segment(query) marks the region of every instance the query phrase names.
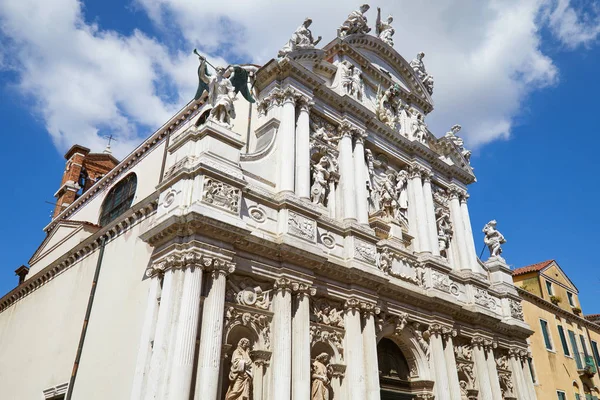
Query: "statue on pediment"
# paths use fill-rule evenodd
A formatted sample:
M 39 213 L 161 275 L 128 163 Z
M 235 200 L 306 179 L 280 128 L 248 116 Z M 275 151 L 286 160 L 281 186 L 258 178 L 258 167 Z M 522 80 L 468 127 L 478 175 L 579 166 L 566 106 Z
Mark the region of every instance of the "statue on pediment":
M 392 24 L 393 18 L 390 14 L 385 21 L 381 21 L 381 10 L 378 6 L 378 11 L 376 23 L 376 33 L 377 37 L 390 46 L 393 47 L 394 43 L 392 36 L 394 35 L 395 31 L 391 24 Z
M 419 52 L 416 57 L 416 58 L 411 61 L 410 65 L 416 74 L 418 78 L 424 85 L 430 95 L 433 93 L 433 83 L 434 85 L 433 77 L 427 73 L 423 60 L 425 53 L 423 52 Z
M 450 131 L 446 133 L 444 137 L 448 138 L 458 149 L 469 165 L 470 163 L 471 151 L 465 148 L 463 139 L 456 134 L 461 130 L 461 125 L 455 124 Z
M 500 257 L 502 250 L 501 245 L 507 242 L 504 237 L 496 228 L 497 223 L 494 219 L 486 224 L 482 231 L 485 235 L 484 242 L 488 247 L 490 253 L 490 257 Z
M 249 81 L 253 72 L 239 65 L 230 65 L 226 67 L 219 66 L 215 67 L 210 64 L 204 57 L 194 50 L 195 54 L 199 57 L 200 65 L 198 69 L 199 85 L 195 96 L 195 100 L 202 98 L 207 92 L 207 103 L 211 106 L 209 118 L 220 124 L 230 128 L 232 127 L 232 121 L 236 116 L 234 105 L 234 101 L 238 92 L 241 92 L 244 98 L 250 103 L 254 103 L 255 101 L 250 92 L 249 85 Z M 208 73 L 208 65 L 212 66 L 216 72 L 212 75 Z
M 360 6 L 359 10 L 356 10 L 349 14 L 347 18 L 338 30 L 338 36 L 342 39 L 349 35 L 354 34 L 367 34 L 371 30 L 367 24 L 367 19 L 364 14 L 369 10 L 370 6 L 368 4 L 364 4 Z
M 317 44 L 322 40 L 321 36 L 318 36 L 316 40 L 313 38 L 311 30 L 309 28 L 312 23 L 312 19 L 306 18 L 302 24 L 296 29 L 287 43 L 279 52 L 277 56 L 282 57 L 291 52 L 296 50 L 309 49 L 314 49 Z

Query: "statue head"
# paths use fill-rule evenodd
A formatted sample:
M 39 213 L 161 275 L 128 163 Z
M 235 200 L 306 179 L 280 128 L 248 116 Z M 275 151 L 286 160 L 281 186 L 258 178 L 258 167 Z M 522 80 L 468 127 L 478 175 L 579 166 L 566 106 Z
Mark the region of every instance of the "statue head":
M 312 19 L 307 17 L 304 21 L 303 24 L 307 29 L 312 23 Z
M 238 347 L 243 348 L 241 349 L 247 350 L 250 346 L 250 340 L 246 338 L 241 338 L 238 343 Z
M 419 52 L 417 55 L 417 60 L 421 61 L 424 58 L 425 54 L 424 52 Z
M 215 69 L 216 73 L 219 75 L 223 75 L 226 69 L 226 68 L 221 66 L 217 66 Z
M 360 6 L 360 10 L 363 14 L 367 12 L 369 10 L 370 6 L 368 4 L 364 4 Z
M 387 23 L 390 24 L 393 22 L 393 16 L 391 15 L 390 14 L 387 18 Z
M 455 134 L 459 132 L 461 130 L 461 126 L 458 124 L 456 124 L 451 127 L 451 131 Z
M 317 361 L 324 364 L 327 364 L 329 360 L 329 354 L 324 352 L 320 354 L 315 358 L 316 360 Z

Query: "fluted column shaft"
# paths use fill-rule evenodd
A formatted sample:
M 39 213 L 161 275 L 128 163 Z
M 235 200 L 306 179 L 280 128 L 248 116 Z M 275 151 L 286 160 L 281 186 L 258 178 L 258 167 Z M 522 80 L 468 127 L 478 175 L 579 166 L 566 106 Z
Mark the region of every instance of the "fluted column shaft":
M 450 202 L 449 200 L 451 218 L 453 230 L 453 246 L 456 250 L 456 257 L 454 261 L 458 265 L 452 266 L 456 269 L 462 270 L 465 269 L 471 270 L 471 265 L 467 250 L 464 226 L 460 204 L 459 195 L 458 191 L 450 191 Z
M 355 180 L 354 171 L 352 145 L 352 131 L 350 128 L 341 129 L 342 137 L 339 143 L 339 156 L 340 184 L 342 195 L 343 216 L 344 220 L 356 220 Z
M 427 171 L 424 176 L 423 187 L 423 193 L 425 202 L 425 206 L 427 219 L 427 228 L 430 246 L 431 246 L 431 251 L 433 255 L 440 255 L 438 240 L 438 234 L 436 218 L 435 213 L 435 208 L 433 198 L 433 194 L 431 184 L 431 173 Z
M 144 378 L 148 373 L 149 367 L 149 360 L 152 354 L 152 348 L 151 343 L 156 323 L 156 318 L 158 310 L 158 298 L 160 286 L 160 276 L 152 276 L 150 280 L 147 303 L 146 310 L 144 314 L 144 323 L 141 335 L 133 383 L 132 387 L 131 400 L 141 400 L 143 392 Z
M 361 321 L 359 307 L 347 302 L 344 319 L 345 327 L 345 344 L 344 346 L 347 366 L 346 373 L 346 382 L 348 397 L 349 400 L 364 400 L 366 396 L 366 387 L 365 376 L 363 344 L 361 328 Z
M 443 345 L 443 340 L 441 330 L 430 330 L 431 331 L 430 342 L 430 358 L 429 360 L 431 369 L 434 373 L 435 381 L 434 391 L 436 400 L 451 400 L 448 374 Z
M 492 400 L 503 400 L 502 395 L 497 368 L 497 367 L 493 350 L 491 346 L 487 346 L 487 358 L 488 374 L 492 391 Z
M 283 101 L 281 113 L 281 120 L 278 134 L 280 147 L 279 152 L 279 161 L 278 165 L 279 171 L 279 191 L 294 192 L 295 158 L 295 133 L 296 129 L 295 108 L 295 92 L 289 88 L 283 91 Z
M 380 395 L 379 374 L 377 352 L 377 340 L 375 328 L 374 306 L 368 305 L 368 309 L 363 312 L 364 318 L 364 324 L 362 336 L 364 352 L 365 374 L 367 400 L 380 400 Z
M 521 365 L 522 365 L 522 369 L 525 380 L 526 387 L 529 394 L 529 399 L 532 400 L 536 400 L 537 398 L 535 388 L 533 382 L 533 376 L 532 378 L 530 367 L 529 369 L 528 357 L 523 357 Z
M 412 183 L 408 188 L 413 191 L 414 204 L 408 207 L 414 207 L 416 212 L 416 232 L 418 236 L 418 247 L 417 251 L 422 252 L 431 252 L 431 248 L 429 238 L 428 226 L 426 208 L 421 176 L 421 168 L 413 168 L 410 173 L 410 180 Z
M 529 400 L 529 394 L 525 382 L 520 360 L 517 354 L 509 352 L 509 366 L 511 370 L 515 394 L 519 400 Z
M 366 179 L 367 174 L 365 160 L 365 156 L 364 141 L 366 137 L 366 133 L 360 132 L 355 135 L 354 157 L 355 185 L 356 213 L 358 222 L 362 224 L 368 224 L 368 211 Z
M 302 98 L 299 109 L 299 113 L 296 128 L 296 143 L 295 147 L 296 167 L 295 191 L 298 196 L 305 199 L 310 199 L 310 177 L 311 173 L 310 164 L 310 138 L 309 115 L 309 111 L 312 104 L 308 99 Z
M 292 325 L 291 321 L 292 307 L 291 290 L 289 286 L 276 283 L 275 288 L 276 291 L 273 300 L 272 341 L 272 356 L 271 360 L 272 378 L 272 399 L 289 400 L 291 396 L 292 354 L 291 344 L 292 336 Z
M 489 375 L 485 352 L 483 345 L 475 343 L 473 345 L 473 357 L 475 366 L 479 392 L 481 399 L 494 399 L 491 388 Z
M 234 265 L 216 260 L 211 271 L 210 287 L 203 306 L 198 365 L 196 379 L 195 400 L 216 400 L 219 389 L 219 379 L 223 330 L 224 309 L 226 285 L 226 275 L 234 271 Z
M 292 318 L 292 400 L 302 400 L 310 398 L 311 386 L 310 343 L 310 319 L 309 296 L 315 294 L 314 289 L 306 287 L 294 294 L 295 311 Z
M 453 399 L 461 399 L 461 393 L 460 384 L 459 382 L 453 342 L 452 335 L 453 334 L 449 333 L 444 335 L 445 339 L 445 343 L 444 354 L 448 378 L 450 398 Z
M 467 203 L 468 195 L 465 195 L 460 197 L 460 205 L 462 216 L 465 235 L 465 239 L 467 252 L 468 260 L 471 266 L 471 270 L 475 273 L 480 271 L 480 269 L 477 260 L 478 259 L 475 246 L 473 235 Z
M 166 368 L 168 346 L 171 329 L 170 322 L 173 314 L 174 294 L 173 292 L 175 288 L 173 277 L 174 273 L 173 269 L 168 269 L 164 274 L 162 291 L 155 332 L 153 349 L 148 376 L 146 383 L 145 399 L 150 400 L 159 399 L 161 386 L 164 382 L 165 376 L 164 372 Z
M 197 333 L 200 310 L 200 304 L 202 280 L 202 269 L 197 265 L 190 265 L 185 269 L 183 287 L 179 315 L 176 326 L 176 338 L 173 353 L 173 360 L 170 374 L 171 378 L 169 382 L 168 398 L 174 400 L 185 399 L 189 399 L 190 395 L 194 364 L 195 345 Z

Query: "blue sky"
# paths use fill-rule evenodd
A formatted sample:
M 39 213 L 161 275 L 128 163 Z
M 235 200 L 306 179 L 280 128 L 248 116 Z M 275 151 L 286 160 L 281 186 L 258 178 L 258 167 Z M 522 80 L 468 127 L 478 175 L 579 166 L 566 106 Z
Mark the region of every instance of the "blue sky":
M 430 129 L 440 137 L 455 123 L 461 124 L 468 147 L 474 150 L 472 161 L 479 182 L 471 185 L 469 205 L 478 254 L 483 247 L 481 227 L 492 218 L 508 240 L 503 255 L 515 267 L 555 258 L 578 287 L 584 313 L 600 313 L 600 275 L 596 261 L 598 214 L 596 204 L 600 114 L 598 108 L 600 58 L 598 10 L 579 0 L 451 1 L 387 1 L 373 4 L 368 19 L 374 22 L 376 6 L 396 17 L 395 47 L 408 61 L 423 49 L 428 70 L 435 78 L 435 110 L 427 119 Z M 0 3 L 0 113 L 4 133 L 2 151 L 5 169 L 5 194 L 0 201 L 5 214 L 0 234 L 3 258 L 0 268 L 0 295 L 15 287 L 14 269 L 26 263 L 44 237 L 42 229 L 49 221 L 54 199 L 64 168 L 63 153 L 76 142 L 101 152 L 107 134 L 117 135 L 114 153 L 121 158 L 194 95 L 197 62 L 191 51 L 197 47 L 215 63 L 238 61 L 264 63 L 272 57 L 306 16 L 313 17 L 313 32 L 327 42 L 335 36 L 335 28 L 356 5 L 318 0 L 279 2 L 248 2 L 222 1 L 216 4 L 194 0 L 79 1 L 75 0 L 7 0 Z

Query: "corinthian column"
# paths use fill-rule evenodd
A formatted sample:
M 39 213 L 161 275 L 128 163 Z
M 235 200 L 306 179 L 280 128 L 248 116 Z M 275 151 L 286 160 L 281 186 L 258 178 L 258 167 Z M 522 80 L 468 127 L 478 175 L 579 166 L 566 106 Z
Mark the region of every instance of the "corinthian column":
M 453 247 L 457 250 L 454 259 L 455 263 L 454 268 L 462 270 L 466 269 L 471 270 L 471 264 L 469 258 L 466 243 L 464 224 L 459 199 L 461 194 L 457 189 L 452 189 L 449 191 L 450 197 L 449 206 L 450 208 L 451 220 L 454 232 L 453 239 Z
M 343 215 L 344 220 L 356 220 L 355 181 L 352 148 L 352 136 L 355 129 L 347 122 L 343 122 L 339 129 L 342 136 L 339 142 L 339 158 L 340 184 L 342 197 Z
M 295 184 L 294 182 L 295 156 L 295 128 L 296 124 L 295 111 L 295 102 L 297 95 L 296 91 L 289 87 L 280 92 L 283 98 L 281 114 L 281 120 L 278 134 L 280 147 L 279 152 L 279 161 L 277 167 L 279 170 L 279 191 L 293 192 Z
M 378 363 L 377 352 L 377 340 L 375 328 L 375 321 L 374 316 L 379 313 L 379 308 L 370 303 L 361 303 L 361 309 L 364 320 L 364 325 L 362 338 L 363 340 L 365 371 L 366 391 L 366 400 L 380 400 L 381 393 L 380 392 Z
M 292 334 L 291 329 L 291 313 L 292 309 L 291 292 L 292 284 L 290 280 L 285 278 L 279 278 L 274 285 L 275 293 L 273 300 L 272 341 L 272 356 L 271 360 L 272 380 L 272 398 L 280 400 L 289 400 L 291 395 L 292 354 L 291 347 Z
M 366 395 L 365 369 L 364 362 L 363 342 L 361 328 L 360 307 L 360 302 L 355 299 L 348 299 L 344 305 L 345 311 L 344 319 L 345 329 L 345 336 L 344 345 L 347 368 L 346 367 L 347 391 L 349 400 L 364 400 Z
M 537 400 L 535 388 L 533 382 L 533 378 L 531 374 L 531 371 L 529 367 L 529 355 L 525 351 L 521 354 L 522 356 L 521 361 L 522 369 L 525 380 L 525 384 L 529 395 L 529 399 L 533 400 Z
M 428 329 L 430 333 L 429 346 L 430 356 L 429 360 L 431 369 L 434 373 L 435 381 L 434 390 L 436 400 L 451 400 L 451 398 L 448 374 L 443 345 L 442 327 L 438 325 L 433 325 Z
M 431 248 L 429 239 L 428 224 L 425 201 L 421 177 L 422 171 L 420 167 L 411 167 L 409 176 L 411 184 L 408 188 L 414 193 L 410 197 L 414 199 L 414 202 L 411 206 L 409 203 L 409 208 L 415 207 L 416 223 L 416 231 L 418 238 L 418 247 L 417 251 L 422 252 L 431 252 Z
M 316 289 L 303 283 L 292 285 L 294 293 L 295 312 L 292 317 L 292 400 L 304 400 L 310 398 L 311 390 L 310 340 L 310 320 L 309 297 L 316 295 Z
M 461 392 L 454 350 L 453 339 L 456 335 L 456 330 L 450 329 L 443 329 L 443 337 L 445 342 L 444 355 L 445 360 L 449 386 L 450 399 L 461 399 Z
M 462 215 L 463 223 L 465 234 L 465 238 L 468 260 L 471 266 L 471 270 L 475 273 L 479 272 L 480 270 L 477 260 L 478 259 L 474 242 L 473 234 L 470 219 L 467 203 L 467 200 L 469 196 L 468 194 L 464 194 L 460 199 L 460 206 Z
M 427 221 L 427 229 L 430 246 L 433 255 L 440 255 L 438 240 L 438 233 L 432 189 L 431 182 L 432 172 L 426 171 L 423 175 L 423 191 Z
M 487 364 L 483 338 L 477 337 L 472 340 L 473 357 L 476 371 L 477 381 L 479 386 L 480 399 L 494 399 L 490 382 L 489 372 Z
M 512 374 L 512 378 L 514 386 L 515 394 L 519 400 L 529 400 L 529 394 L 526 386 L 525 385 L 524 377 L 518 350 L 513 349 L 509 349 L 508 356 L 509 354 L 509 366 Z
M 492 343 L 486 345 L 487 358 L 488 374 L 490 380 L 490 384 L 492 391 L 492 400 L 503 400 L 502 395 L 499 379 L 499 376 L 497 370 L 497 366 L 494 353 Z
M 210 260 L 206 259 L 203 265 L 209 264 L 208 268 L 211 274 L 210 288 L 203 305 L 198 367 L 196 377 L 195 400 L 216 400 L 219 388 L 219 377 L 223 331 L 224 308 L 226 285 L 226 276 L 235 270 L 234 264 L 218 259 Z
M 176 334 L 172 363 L 170 370 L 171 377 L 168 384 L 168 398 L 173 400 L 184 399 L 189 399 L 194 365 L 193 365 L 197 332 L 199 318 L 202 278 L 202 273 L 201 256 L 192 253 L 185 257 L 185 267 L 183 287 L 178 320 L 175 326 Z
M 296 195 L 304 199 L 310 199 L 310 138 L 309 115 L 309 110 L 315 104 L 306 98 L 302 97 L 299 102 L 300 107 L 296 128 L 296 143 L 295 148 L 296 164 L 295 168 L 296 172 L 295 187 Z
M 362 224 L 368 224 L 368 208 L 367 197 L 368 197 L 366 184 L 367 174 L 365 160 L 365 156 L 364 141 L 368 135 L 362 131 L 357 131 L 355 135 L 354 160 L 355 183 L 356 213 L 358 222 Z

